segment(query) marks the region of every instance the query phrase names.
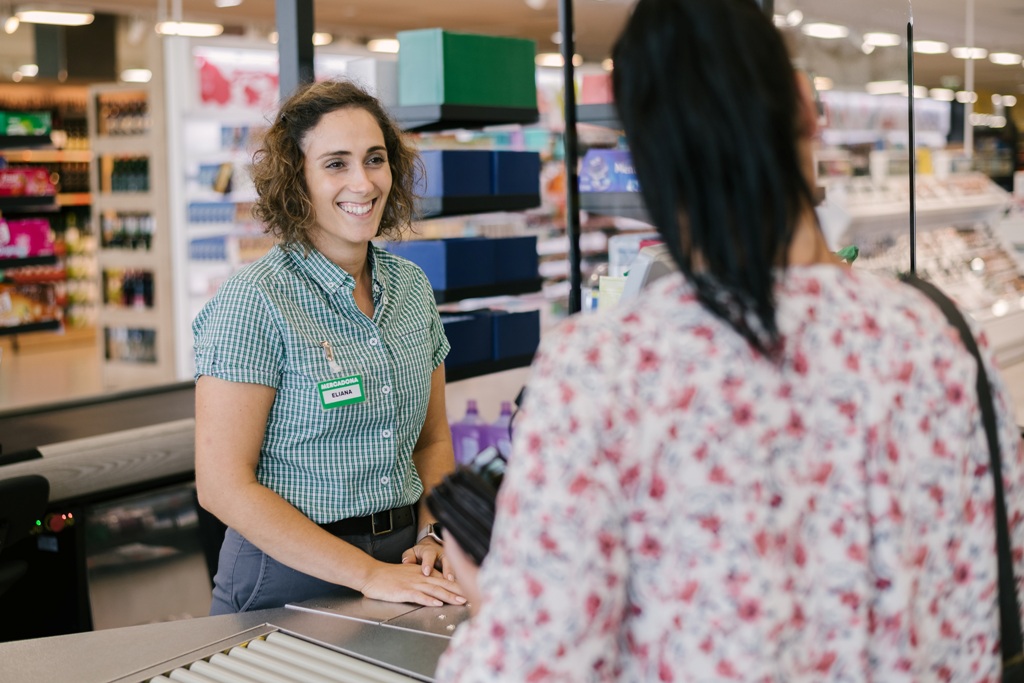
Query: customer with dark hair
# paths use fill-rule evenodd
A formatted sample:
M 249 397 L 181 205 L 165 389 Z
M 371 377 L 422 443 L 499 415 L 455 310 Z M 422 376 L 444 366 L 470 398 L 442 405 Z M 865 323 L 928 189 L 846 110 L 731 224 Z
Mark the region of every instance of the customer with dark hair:
M 226 281 L 194 321 L 196 360 L 196 481 L 201 504 L 229 526 L 220 554 L 211 614 L 265 609 L 345 590 L 380 599 L 434 605 L 465 602 L 437 542 L 426 532 L 433 519 L 423 496 L 455 466 L 445 407 L 443 361 L 449 349 L 427 279 L 420 268 L 372 245 L 374 237 L 399 235 L 412 219 L 414 154 L 377 100 L 349 82 L 330 81 L 305 86 L 283 103 L 255 155 L 252 174 L 258 197 L 254 213 L 281 243 Z
M 1000 673 L 992 478 L 974 385 L 977 367 L 940 311 L 915 289 L 845 266 L 830 251 L 817 224 L 811 194 L 816 113 L 808 81 L 792 68 L 782 38 L 753 0 L 639 0 L 613 52 L 615 97 L 646 204 L 680 271 L 657 281 L 629 306 L 571 320 L 542 340 L 501 490 L 490 550 L 479 573 L 480 611 L 457 631 L 435 674 L 438 683 L 474 681 L 999 681 Z M 1017 550 L 1024 547 L 1024 470 L 1008 395 L 986 352 L 996 403 L 1012 537 Z

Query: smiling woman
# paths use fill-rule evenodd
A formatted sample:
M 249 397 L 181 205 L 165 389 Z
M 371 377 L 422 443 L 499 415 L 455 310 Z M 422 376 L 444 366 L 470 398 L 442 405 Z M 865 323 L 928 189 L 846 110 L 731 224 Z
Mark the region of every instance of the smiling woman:
M 283 104 L 254 158 L 253 180 L 259 196 L 255 212 L 282 243 L 228 280 L 195 319 L 196 379 L 196 480 L 200 503 L 229 526 L 219 559 L 211 613 L 220 614 L 274 607 L 332 593 L 359 592 L 369 597 L 431 605 L 465 602 L 435 540 L 417 532 L 417 518 L 424 527 L 435 520 L 421 500 L 455 466 L 444 402 L 444 359 L 449 349 L 427 279 L 420 268 L 371 244 L 373 237 L 400 234 L 411 218 L 414 155 L 376 100 L 351 83 L 329 81 L 305 86 Z

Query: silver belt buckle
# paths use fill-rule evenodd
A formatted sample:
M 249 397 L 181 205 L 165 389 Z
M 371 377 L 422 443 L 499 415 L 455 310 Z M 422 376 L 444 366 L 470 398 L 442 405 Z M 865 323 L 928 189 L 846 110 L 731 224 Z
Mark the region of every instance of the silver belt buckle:
M 388 510 L 371 515 L 372 534 L 375 536 L 383 535 L 393 531 L 393 527 L 392 510 Z M 380 519 L 383 524 L 383 518 L 386 514 L 387 524 L 387 528 L 378 528 L 378 519 Z

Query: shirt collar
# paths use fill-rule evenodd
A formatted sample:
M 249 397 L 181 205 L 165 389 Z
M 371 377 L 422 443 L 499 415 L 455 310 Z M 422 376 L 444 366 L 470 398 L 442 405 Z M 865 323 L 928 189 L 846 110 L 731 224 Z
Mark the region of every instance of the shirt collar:
M 307 256 L 300 247 L 287 250 L 294 264 L 303 272 L 327 292 L 332 294 L 343 288 L 353 291 L 355 287 L 355 280 L 353 276 L 314 248 L 310 248 Z M 368 248 L 367 261 L 370 271 L 374 299 L 376 303 L 386 290 L 386 268 L 378 267 L 379 260 L 377 256 L 379 249 L 371 243 Z

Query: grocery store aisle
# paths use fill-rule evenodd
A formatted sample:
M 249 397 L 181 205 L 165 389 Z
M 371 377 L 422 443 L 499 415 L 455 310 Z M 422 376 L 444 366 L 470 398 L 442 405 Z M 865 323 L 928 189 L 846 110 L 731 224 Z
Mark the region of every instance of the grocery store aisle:
M 20 343 L 16 346 L 10 338 L 0 337 L 0 411 L 78 399 L 98 395 L 103 391 L 99 353 L 94 340 L 82 334 L 81 339 L 69 339 L 66 343 L 34 344 Z

